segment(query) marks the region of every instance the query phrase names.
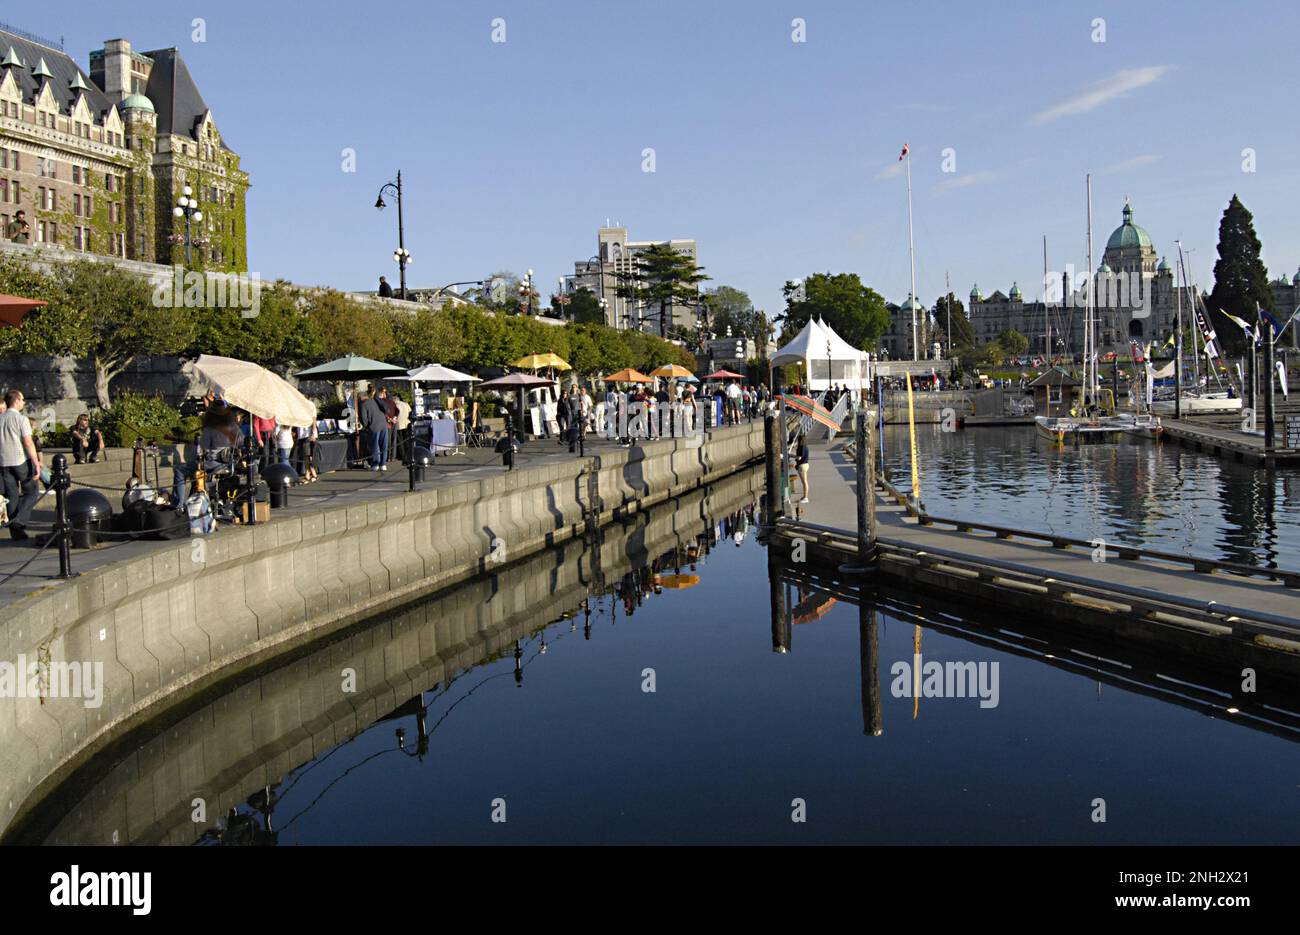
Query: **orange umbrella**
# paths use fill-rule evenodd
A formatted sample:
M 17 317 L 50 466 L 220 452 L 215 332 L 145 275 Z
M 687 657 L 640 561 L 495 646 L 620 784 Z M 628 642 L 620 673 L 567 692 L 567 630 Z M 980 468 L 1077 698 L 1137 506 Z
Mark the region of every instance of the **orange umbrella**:
M 603 378 L 605 382 L 628 383 L 652 383 L 654 379 L 631 368 L 626 368 Z
M 0 325 L 11 327 L 18 327 L 29 312 L 48 305 L 47 301 L 0 294 Z
M 783 398 L 787 406 L 805 415 L 812 417 L 815 421 L 838 430 L 841 426 L 834 418 L 830 412 L 810 398 L 804 396 L 789 394 L 785 394 L 778 398 Z
M 695 586 L 699 583 L 700 579 L 699 575 L 687 574 L 671 574 L 662 576 L 660 580 L 661 585 L 666 588 L 677 589 L 684 589 Z

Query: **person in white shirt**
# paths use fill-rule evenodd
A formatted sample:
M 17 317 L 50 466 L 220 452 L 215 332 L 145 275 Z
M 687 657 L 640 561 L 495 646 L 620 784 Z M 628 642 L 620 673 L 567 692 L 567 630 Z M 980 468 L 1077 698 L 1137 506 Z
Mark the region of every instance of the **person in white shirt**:
M 8 501 L 9 528 L 12 539 L 22 541 L 30 538 L 25 529 L 35 505 L 42 495 L 37 481 L 42 471 L 41 458 L 32 436 L 30 419 L 21 412 L 25 405 L 25 396 L 18 390 L 9 390 L 4 397 L 6 409 L 0 417 L 0 478 L 3 482 L 3 493 Z
M 290 465 L 292 453 L 295 441 L 293 430 L 290 426 L 278 423 L 274 433 L 275 443 L 279 453 L 279 463 Z

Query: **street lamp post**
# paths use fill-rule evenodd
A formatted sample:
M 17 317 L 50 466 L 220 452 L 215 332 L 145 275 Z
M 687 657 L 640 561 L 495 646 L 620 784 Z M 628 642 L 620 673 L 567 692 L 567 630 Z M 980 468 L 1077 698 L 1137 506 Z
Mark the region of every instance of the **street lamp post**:
M 186 227 L 184 240 L 186 251 L 186 267 L 192 266 L 192 250 L 193 240 L 191 223 L 201 223 L 203 215 L 199 208 L 199 203 L 197 199 L 192 197 L 192 190 L 189 185 L 185 185 L 182 190 L 182 194 L 173 210 L 173 214 L 177 219 L 184 218 Z
M 399 244 L 393 255 L 394 261 L 398 263 L 400 282 L 399 293 L 402 300 L 407 300 L 406 277 L 406 267 L 411 263 L 411 254 L 404 248 L 403 204 L 401 174 L 399 169 L 395 182 L 389 182 L 381 186 L 375 205 L 376 209 L 383 210 L 386 206 L 383 197 L 386 190 L 395 193 L 398 212 L 398 222 Z
M 533 282 L 534 270 L 528 269 L 519 286 L 519 290 L 526 315 L 532 315 L 532 310 Z

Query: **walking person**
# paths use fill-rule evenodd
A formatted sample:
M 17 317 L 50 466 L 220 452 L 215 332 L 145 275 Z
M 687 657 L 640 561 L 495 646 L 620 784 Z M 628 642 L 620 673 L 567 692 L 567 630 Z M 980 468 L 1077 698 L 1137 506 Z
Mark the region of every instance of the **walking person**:
M 376 394 L 377 398 L 385 413 L 387 425 L 387 433 L 385 437 L 385 464 L 394 457 L 394 446 L 396 435 L 396 426 L 399 411 L 394 400 L 390 395 L 386 387 L 381 387 Z
M 273 436 L 278 454 L 278 464 L 290 465 L 295 441 L 293 428 L 286 425 L 277 425 Z
M 802 487 L 803 495 L 799 503 L 804 504 L 809 503 L 809 464 L 810 458 L 808 446 L 804 435 L 801 431 L 796 439 L 795 445 L 796 451 L 796 468 Z
M 381 275 L 379 278 L 378 289 L 378 294 L 380 297 L 391 298 L 393 297 L 393 291 L 391 286 L 387 281 L 385 276 Z
M 9 528 L 12 539 L 22 541 L 30 538 L 26 530 L 33 509 L 41 494 L 37 481 L 42 471 L 41 459 L 33 438 L 30 421 L 22 412 L 26 400 L 20 390 L 9 390 L 4 397 L 6 408 L 0 420 L 0 479 L 3 483 L 3 493 L 8 502 Z

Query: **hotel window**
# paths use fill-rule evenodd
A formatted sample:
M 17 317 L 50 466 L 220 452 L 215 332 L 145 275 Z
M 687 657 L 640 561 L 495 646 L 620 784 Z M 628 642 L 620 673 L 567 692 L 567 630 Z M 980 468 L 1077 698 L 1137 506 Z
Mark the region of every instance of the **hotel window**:
M 73 196 L 73 214 L 77 216 L 81 216 L 81 198 L 80 194 L 74 193 Z
M 93 215 L 93 196 L 89 195 L 85 195 L 83 200 L 84 212 L 84 216 L 88 218 Z
M 73 244 L 75 249 L 80 250 L 82 249 L 82 228 L 78 226 L 79 227 L 74 227 L 74 233 Z
M 12 168 L 17 171 L 21 171 L 20 160 L 20 153 L 15 150 L 11 151 L 12 161 Z
M 57 209 L 57 198 L 55 190 L 51 189 L 44 189 L 43 202 L 44 210 L 53 211 Z
M 36 230 L 38 243 L 42 243 L 46 242 L 46 222 L 42 221 L 38 221 Z
M 7 179 L 0 179 L 0 203 L 8 203 L 9 199 L 9 183 Z

